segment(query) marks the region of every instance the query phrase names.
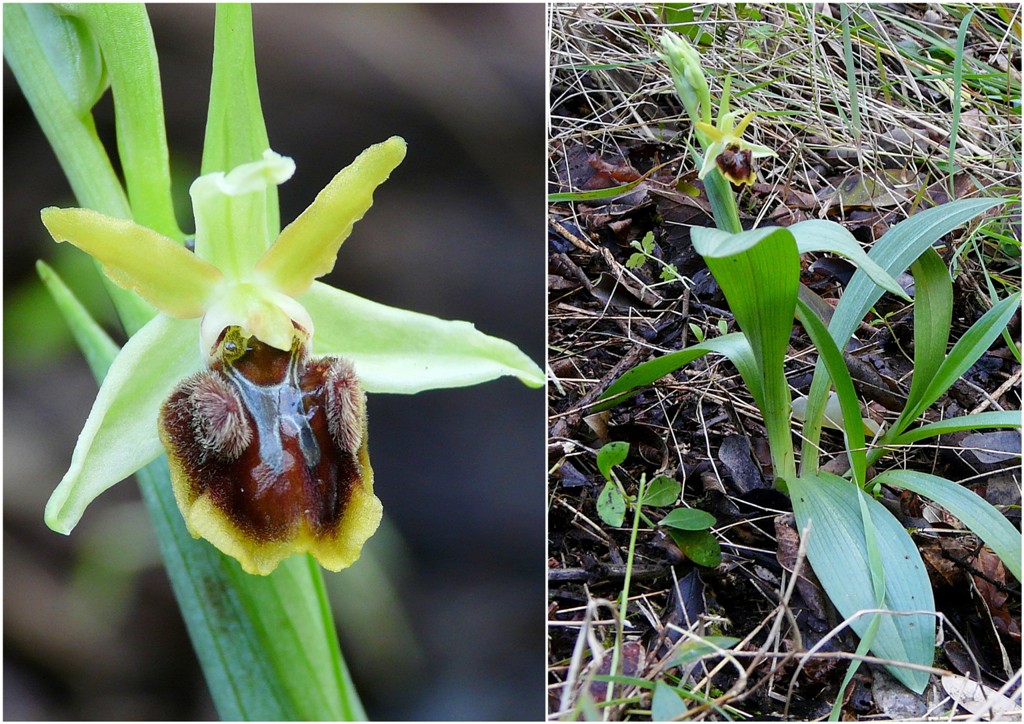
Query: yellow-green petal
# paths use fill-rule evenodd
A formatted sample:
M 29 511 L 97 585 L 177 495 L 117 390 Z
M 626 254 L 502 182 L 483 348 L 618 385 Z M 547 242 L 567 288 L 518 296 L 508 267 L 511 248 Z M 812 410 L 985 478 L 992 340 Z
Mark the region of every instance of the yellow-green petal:
M 737 127 L 734 129 L 733 134 L 737 138 L 741 136 L 755 116 L 756 112 L 748 112 Z
M 200 368 L 200 360 L 195 345 L 199 320 L 181 320 L 159 315 L 132 336 L 115 359 L 103 382 L 75 448 L 69 469 L 47 503 L 45 517 L 48 527 L 67 535 L 76 525 L 88 504 L 100 494 L 156 458 L 163 451 L 156 428 L 160 405 L 177 383 Z
M 189 318 L 201 316 L 223 277 L 217 268 L 201 260 L 172 239 L 128 220 L 116 218 L 89 209 L 49 207 L 41 212 L 42 221 L 53 238 L 58 242 L 67 241 L 93 256 L 101 263 L 105 274 L 119 286 L 134 291 L 159 310 L 172 317 Z
M 387 179 L 391 172 L 406 156 L 406 143 L 401 137 L 393 137 L 384 142 L 370 147 L 360 154 L 353 163 L 337 174 L 304 212 L 282 231 L 279 237 L 255 266 L 260 279 L 286 294 L 297 296 L 305 292 L 313 281 L 333 270 L 339 247 L 351 232 L 353 224 L 363 216 L 373 203 L 373 190 Z
M 469 322 L 446 320 L 377 303 L 317 282 L 299 301 L 308 309 L 316 326 L 312 349 L 315 354 L 343 356 L 353 362 L 362 385 L 367 392 L 414 393 L 425 390 L 473 385 L 508 375 L 514 376 L 530 387 L 538 387 L 544 384 L 544 373 L 530 358 L 510 342 L 481 333 Z
M 196 227 L 195 244 L 196 256 L 217 266 L 230 279 L 237 280 L 246 277 L 270 245 L 267 226 L 267 207 L 271 194 L 276 194 L 276 186 L 288 180 L 294 173 L 295 165 L 293 160 L 267 149 L 260 160 L 239 165 L 227 172 L 214 172 L 198 177 L 190 188 Z

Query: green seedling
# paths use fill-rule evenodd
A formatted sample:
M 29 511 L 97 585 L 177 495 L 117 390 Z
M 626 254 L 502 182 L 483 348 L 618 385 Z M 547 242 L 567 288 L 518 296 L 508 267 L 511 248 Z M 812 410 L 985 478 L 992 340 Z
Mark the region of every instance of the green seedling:
M 628 495 L 612 468 L 625 461 L 629 450 L 628 442 L 613 442 L 605 445 L 599 450 L 597 458 L 598 466 L 606 481 L 596 501 L 597 514 L 605 523 L 614 527 L 621 527 L 625 519 L 627 508 L 636 508 L 640 519 L 653 528 L 655 524 L 642 510 L 643 506 L 656 507 L 666 507 L 678 503 L 682 490 L 680 482 L 666 476 L 658 476 L 642 489 L 636 497 Z M 721 561 L 720 545 L 711 530 L 716 521 L 714 516 L 702 510 L 680 507 L 672 510 L 659 522 L 683 553 L 696 564 L 708 567 L 716 567 Z
M 606 481 L 604 486 L 599 494 L 596 505 L 599 517 L 607 524 L 614 527 L 621 527 L 625 519 L 627 495 L 612 468 L 624 462 L 629 453 L 629 444 L 624 442 L 612 442 L 603 446 L 598 452 L 597 461 L 599 469 Z
M 750 116 L 734 130 L 724 97 L 714 134 L 709 126 L 711 101 L 696 52 L 681 38 L 665 36 L 663 50 L 679 95 L 695 126 L 699 147 L 690 150 L 700 166 L 718 229 L 693 229 L 691 239 L 723 290 L 739 330 L 651 360 L 625 373 L 603 392 L 601 408 L 611 407 L 642 387 L 708 353 L 722 354 L 734 363 L 763 416 L 771 451 L 775 486 L 789 493 L 801 535 L 808 535 L 808 559 L 837 609 L 861 638 L 858 653 L 929 667 L 934 656 L 935 622 L 932 589 L 916 546 L 898 520 L 870 494 L 884 485 L 912 490 L 941 504 L 993 548 L 1016 578 L 1021 579 L 1021 536 L 996 509 L 966 488 L 933 475 L 893 469 L 867 480 L 867 469 L 894 447 L 958 430 L 1020 427 L 1020 412 L 989 412 L 918 425 L 919 417 L 999 338 L 1020 302 L 1019 291 L 998 301 L 947 352 L 952 304 L 951 275 L 932 248 L 944 235 L 1004 202 L 999 199 L 965 199 L 923 211 L 892 227 L 867 254 L 841 225 L 823 220 L 805 221 L 786 228 L 740 229 L 733 191 L 723 172 L 746 184 L 749 175 L 730 173 L 739 153 L 746 164 L 765 151 L 739 139 Z M 905 409 L 868 446 L 860 405 L 841 352 L 866 314 L 885 291 L 908 299 L 894 278 L 909 268 L 915 275 L 915 371 Z M 800 295 L 800 255 L 811 251 L 837 253 L 858 267 L 827 325 Z M 803 445 L 798 469 L 791 425 L 793 403 L 783 365 L 796 316 L 819 353 L 811 388 L 803 407 Z M 843 430 L 849 480 L 821 470 L 819 440 L 826 418 Z M 920 694 L 928 683 L 928 673 L 894 664 L 886 666 L 899 681 Z M 857 668 L 856 662 L 847 672 L 847 682 Z
M 677 281 L 684 284 L 692 283 L 688 278 L 680 274 L 674 265 L 666 262 L 654 256 L 654 237 L 653 232 L 649 232 L 639 241 L 635 240 L 630 243 L 631 247 L 638 250 L 627 259 L 626 268 L 638 269 L 649 261 L 661 267 L 659 277 L 665 284 Z

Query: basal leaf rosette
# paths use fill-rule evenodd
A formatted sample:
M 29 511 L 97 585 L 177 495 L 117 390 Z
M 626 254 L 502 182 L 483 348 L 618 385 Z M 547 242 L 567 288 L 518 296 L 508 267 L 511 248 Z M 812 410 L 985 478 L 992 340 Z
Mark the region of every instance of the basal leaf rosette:
M 478 332 L 470 323 L 444 320 L 379 304 L 314 281 L 333 268 L 339 247 L 372 204 L 374 191 L 405 157 L 405 141 L 396 137 L 367 149 L 324 188 L 309 207 L 278 235 L 266 225 L 268 197 L 295 171 L 292 160 L 267 150 L 259 161 L 197 178 L 191 189 L 196 226 L 195 253 L 147 227 L 84 209 L 44 209 L 41 219 L 55 240 L 68 241 L 94 256 L 114 283 L 136 292 L 159 312 L 124 345 L 105 379 L 76 446 L 69 469 L 46 506 L 46 523 L 56 531 L 69 534 L 93 499 L 167 450 L 175 496 L 189 531 L 237 559 L 248 573 L 267 574 L 292 553 L 310 552 L 329 571 L 351 566 L 381 520 L 381 504 L 374 494 L 366 431 L 365 392 L 409 393 L 434 388 L 464 386 L 511 374 L 533 388 L 543 384 L 542 371 L 513 344 Z

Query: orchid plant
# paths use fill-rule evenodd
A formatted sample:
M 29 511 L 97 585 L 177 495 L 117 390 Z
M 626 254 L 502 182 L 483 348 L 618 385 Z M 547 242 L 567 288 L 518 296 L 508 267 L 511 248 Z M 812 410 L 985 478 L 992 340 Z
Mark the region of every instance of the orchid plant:
M 753 160 L 772 155 L 770 149 L 741 139 L 754 116 L 748 113 L 738 126 L 728 107 L 728 83 L 719 102 L 718 125 L 710 126 L 712 97 L 697 53 L 681 36 L 665 33 L 660 56 L 669 67 L 679 97 L 693 124 L 696 143 L 690 150 L 704 183 L 718 229 L 693 228 L 690 236 L 726 298 L 739 330 L 639 364 L 608 385 L 595 409 L 607 409 L 660 378 L 709 353 L 723 354 L 735 365 L 762 414 L 771 450 L 775 487 L 789 493 L 800 534 L 807 538 L 808 559 L 828 596 L 860 638 L 857 657 L 873 652 L 899 681 L 920 694 L 927 685 L 934 652 L 936 623 L 931 585 L 916 545 L 897 518 L 875 498 L 883 485 L 906 489 L 934 500 L 956 516 L 998 554 L 1011 574 L 1021 579 L 1021 535 L 1001 513 L 974 492 L 938 476 L 893 468 L 868 480 L 868 468 L 893 447 L 959 430 L 1021 427 L 1019 411 L 982 413 L 911 426 L 1001 335 L 1020 303 L 1020 291 L 998 301 L 947 351 L 953 299 L 949 271 L 932 247 L 942 236 L 1002 202 L 998 199 L 965 199 L 924 211 L 892 227 L 866 254 L 848 231 L 832 221 L 809 220 L 784 228 L 770 227 L 742 230 L 731 183 L 750 185 L 754 178 Z M 865 315 L 885 291 L 910 301 L 894 278 L 910 268 L 916 285 L 914 312 L 914 374 L 904 412 L 884 431 L 866 423 L 842 351 Z M 808 252 L 830 252 L 847 258 L 859 268 L 833 311 L 814 304 L 814 295 L 800 284 L 800 254 Z M 794 402 L 783 367 L 796 316 L 820 355 L 809 394 L 801 402 L 804 444 L 798 468 L 793 441 Z M 820 438 L 830 400 L 837 402 L 830 423 L 844 433 L 849 481 L 819 466 Z M 856 659 L 848 670 L 843 690 L 860 664 Z M 876 433 L 870 447 L 864 431 Z M 839 717 L 840 695 L 831 718 Z
M 102 384 L 65 474 L 45 509 L 47 526 L 70 534 L 92 499 L 137 472 L 180 604 L 220 713 L 226 718 L 353 719 L 364 715 L 340 655 L 317 563 L 334 572 L 353 564 L 382 519 L 370 464 L 365 394 L 460 387 L 511 374 L 532 388 L 544 384 L 541 369 L 509 342 L 485 335 L 466 322 L 448 321 L 375 303 L 315 281 L 333 268 L 338 249 L 373 203 L 373 193 L 406 155 L 406 143 L 397 136 L 371 147 L 335 176 L 304 212 L 278 233 L 277 186 L 295 174 L 295 163 L 269 148 L 256 86 L 250 10 L 244 5 L 218 5 L 213 76 L 202 174 L 190 187 L 196 229 L 192 251 L 174 220 L 156 55 L 145 9 L 131 5 L 4 6 L 4 54 L 51 143 L 83 208 L 44 208 L 41 220 L 56 242 L 68 241 L 97 259 L 130 338 L 119 351 L 50 269 L 41 263 L 40 270 Z M 113 93 L 126 187 L 122 187 L 96 134 L 90 108 L 109 86 Z

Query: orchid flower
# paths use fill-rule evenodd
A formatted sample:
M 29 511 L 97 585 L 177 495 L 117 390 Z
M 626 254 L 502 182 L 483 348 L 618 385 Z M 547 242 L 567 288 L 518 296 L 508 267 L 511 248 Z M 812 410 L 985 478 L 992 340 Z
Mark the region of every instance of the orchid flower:
M 743 140 L 742 135 L 756 115 L 752 113 L 746 114 L 736 127 L 735 123 L 738 111 L 719 115 L 717 126 L 698 121 L 692 125 L 710 141 L 705 151 L 705 159 L 696 177 L 701 179 L 717 166 L 724 176 L 734 183 L 753 185 L 757 175 L 754 171 L 754 160 L 778 155 L 767 146 Z
M 138 294 L 160 312 L 125 344 L 104 380 L 75 449 L 69 469 L 48 502 L 44 519 L 53 530 L 69 534 L 93 499 L 167 450 L 175 497 L 190 532 L 237 559 L 248 573 L 268 574 L 288 555 L 309 551 L 326 569 L 337 571 L 354 562 L 382 519 L 368 456 L 364 391 L 400 393 L 468 385 L 511 374 L 533 388 L 544 384 L 542 371 L 512 343 L 485 335 L 466 322 L 448 321 L 374 303 L 315 281 L 332 270 L 339 247 L 373 202 L 373 192 L 405 157 L 405 141 L 396 137 L 367 149 L 324 188 L 309 207 L 270 243 L 266 211 L 269 195 L 295 172 L 292 160 L 267 149 L 260 160 L 199 177 L 190 188 L 196 225 L 194 254 L 170 238 L 138 224 L 85 209 L 43 209 L 43 223 L 56 241 L 68 241 L 96 258 L 111 281 Z
M 723 175 L 733 183 L 752 185 L 756 176 L 753 164 L 753 159 L 776 156 L 775 152 L 766 146 L 751 143 L 743 139 L 742 135 L 756 114 L 750 111 L 736 126 L 734 121 L 739 112 L 727 112 L 719 115 L 717 126 L 699 121 L 694 124 L 696 129 L 709 142 L 705 149 L 704 161 L 698 176 L 702 180 L 716 165 Z

